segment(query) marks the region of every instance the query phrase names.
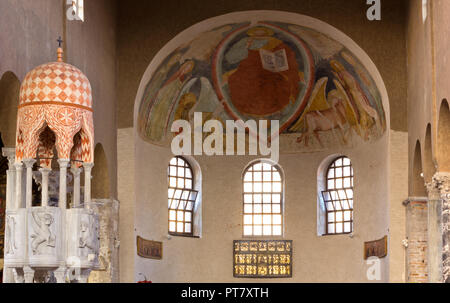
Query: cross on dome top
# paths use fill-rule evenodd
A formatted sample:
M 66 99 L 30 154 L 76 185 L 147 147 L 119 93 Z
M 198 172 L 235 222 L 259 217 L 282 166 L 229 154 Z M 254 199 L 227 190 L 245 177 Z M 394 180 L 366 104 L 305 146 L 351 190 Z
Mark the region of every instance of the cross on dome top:
M 63 52 L 62 45 L 63 41 L 61 37 L 60 35 L 56 41 L 58 42 L 57 57 L 57 61 L 59 62 L 63 62 L 62 55 L 63 57 Z

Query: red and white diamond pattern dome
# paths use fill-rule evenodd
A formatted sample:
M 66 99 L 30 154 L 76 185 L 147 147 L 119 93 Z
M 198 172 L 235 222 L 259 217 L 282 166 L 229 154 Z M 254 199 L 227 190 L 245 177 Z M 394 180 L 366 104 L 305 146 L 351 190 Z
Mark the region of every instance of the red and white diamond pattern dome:
M 39 158 L 42 166 L 50 166 L 53 155 L 53 147 L 56 146 L 59 159 L 68 159 L 73 160 L 75 165 L 80 166 L 82 162 L 93 162 L 93 149 L 94 139 L 91 86 L 87 77 L 77 68 L 69 64 L 62 62 L 62 49 L 58 48 L 58 61 L 40 65 L 28 73 L 21 85 L 18 114 L 16 145 L 16 161 Z
M 69 103 L 92 108 L 92 103 L 91 86 L 86 76 L 78 69 L 72 65 L 61 62 L 54 62 L 52 63 L 44 64 L 37 67 L 28 73 L 22 83 L 20 94 L 20 104 L 35 102 L 60 102 Z

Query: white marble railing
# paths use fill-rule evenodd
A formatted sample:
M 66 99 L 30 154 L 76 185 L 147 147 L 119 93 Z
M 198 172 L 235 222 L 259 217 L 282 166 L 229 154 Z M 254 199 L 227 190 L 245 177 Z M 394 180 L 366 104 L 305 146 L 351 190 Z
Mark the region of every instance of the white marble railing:
M 23 282 L 27 283 L 52 281 L 60 283 L 71 281 L 86 282 L 91 270 L 98 268 L 99 242 L 99 220 L 97 212 L 91 208 L 91 199 L 90 195 L 92 163 L 83 163 L 85 176 L 84 193 L 84 201 L 81 201 L 81 186 L 80 177 L 82 168 L 76 167 L 69 168 L 70 160 L 59 159 L 59 172 L 53 171 L 49 168 L 41 168 L 37 171 L 32 171 L 36 160 L 32 159 L 25 159 L 21 162 L 15 162 L 14 149 L 3 149 L 3 154 L 9 159 L 9 168 L 7 172 L 7 184 L 4 273 L 4 282 Z M 32 185 L 33 179 L 41 186 L 41 206 L 32 206 Z M 72 207 L 67 208 L 67 199 L 68 189 L 72 195 Z M 73 186 L 68 186 L 73 180 Z M 57 202 L 56 206 L 51 200 Z

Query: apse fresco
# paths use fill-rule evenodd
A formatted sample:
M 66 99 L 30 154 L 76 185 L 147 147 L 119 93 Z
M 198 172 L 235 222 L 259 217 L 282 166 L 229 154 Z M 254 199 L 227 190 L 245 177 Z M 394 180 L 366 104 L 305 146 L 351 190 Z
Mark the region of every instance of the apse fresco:
M 224 25 L 203 33 L 187 43 L 181 45 L 164 60 L 155 71 L 147 85 L 140 104 L 138 119 L 138 130 L 141 138 L 153 144 L 169 146 L 174 134 L 169 131 L 174 120 L 183 119 L 193 122 L 194 112 L 202 112 L 204 122 L 210 119 L 220 120 L 225 127 L 225 120 L 280 120 L 280 143 L 285 151 L 305 151 L 321 149 L 336 145 L 351 146 L 360 142 L 377 140 L 386 131 L 386 121 L 380 93 L 369 73 L 355 56 L 345 47 L 331 38 L 312 29 L 297 25 L 270 21 L 262 21 L 257 23 L 240 23 Z

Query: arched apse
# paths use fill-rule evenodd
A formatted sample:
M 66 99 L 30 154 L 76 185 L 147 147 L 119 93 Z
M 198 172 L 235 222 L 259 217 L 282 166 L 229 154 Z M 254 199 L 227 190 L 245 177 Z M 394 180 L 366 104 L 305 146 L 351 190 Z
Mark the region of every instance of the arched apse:
M 427 193 L 424 181 L 423 174 L 422 164 L 421 145 L 419 139 L 416 143 L 414 154 L 413 166 L 412 175 L 412 182 L 410 190 L 410 196 L 417 197 L 426 197 Z
M 162 48 L 147 69 L 141 81 L 135 104 L 135 124 L 139 137 L 147 142 L 168 147 L 174 135 L 170 131 L 171 123 L 179 118 L 193 122 L 193 112 L 203 112 L 203 120 L 216 119 L 223 123 L 227 120 L 278 120 L 280 124 L 280 148 L 284 152 L 314 151 L 336 146 L 354 146 L 362 142 L 374 141 L 383 136 L 389 127 L 388 98 L 382 79 L 372 61 L 350 38 L 324 22 L 298 14 L 275 11 L 250 11 L 233 13 L 205 20 L 183 31 Z
M 103 199 L 110 198 L 110 187 L 108 167 L 107 159 L 102 144 L 98 143 L 95 147 L 94 154 L 94 166 L 92 170 L 92 199 Z
M 234 106 L 233 89 L 215 87 L 224 78 L 222 72 L 226 73 L 242 64 L 255 64 L 242 58 L 240 41 L 249 41 L 256 31 L 265 33 L 267 41 L 283 49 L 289 67 L 288 55 L 296 60 L 298 75 L 303 84 L 294 103 L 305 101 L 298 115 L 304 114 L 303 122 L 298 124 L 300 130 L 292 132 L 289 124 L 282 132 L 280 146 L 280 164 L 286 171 L 286 197 L 291 197 L 289 201 L 291 215 L 286 217 L 286 236 L 300 243 L 308 242 L 308 248 L 312 250 L 306 253 L 304 262 L 315 268 L 314 279 L 303 265 L 296 268 L 294 280 L 299 281 L 306 279 L 334 281 L 340 279 L 328 276 L 329 268 L 324 269 L 313 251 L 330 251 L 330 245 L 317 237 L 307 237 L 305 233 L 295 232 L 301 229 L 299 217 L 316 218 L 316 191 L 313 187 L 304 188 L 303 184 L 311 184 L 311 178 L 325 155 L 343 153 L 352 156 L 353 152 L 361 163 L 362 174 L 376 176 L 371 183 L 361 187 L 360 196 L 366 203 L 360 208 L 358 218 L 366 223 L 358 230 L 360 238 L 378 239 L 383 231 L 388 231 L 388 181 L 389 123 L 389 106 L 387 93 L 380 75 L 370 58 L 346 35 L 324 22 L 297 14 L 273 11 L 249 11 L 229 14 L 206 20 L 186 29 L 162 48 L 154 58 L 142 78 L 135 102 L 135 173 L 135 211 L 133 235 L 138 234 L 150 239 L 167 239 L 167 203 L 166 177 L 167 162 L 173 157 L 170 147 L 170 140 L 149 140 L 139 127 L 148 121 L 144 118 L 155 113 L 161 117 L 160 121 L 150 119 L 150 124 L 168 126 L 173 119 L 162 107 L 153 107 L 163 99 L 169 100 L 169 111 L 178 117 L 190 117 L 193 111 L 203 112 L 203 118 L 208 118 L 208 112 L 220 118 L 222 113 L 229 115 L 234 110 L 225 108 L 225 103 Z M 226 254 L 229 250 L 225 245 L 242 233 L 242 185 L 238 175 L 254 157 L 211 157 L 196 155 L 203 172 L 203 222 L 205 227 L 202 240 L 211 250 L 200 260 L 194 256 L 202 253 L 199 245 L 194 241 L 171 240 L 165 259 L 157 263 L 135 256 L 134 264 L 136 279 L 140 279 L 137 273 L 147 271 L 158 281 L 201 281 L 205 279 L 218 282 L 233 281 L 226 277 L 229 269 L 224 262 L 217 262 L 218 258 L 229 258 Z M 349 100 L 360 94 L 338 93 L 339 83 L 334 67 L 340 72 L 343 66 L 363 92 L 378 94 L 383 110 L 382 127 L 378 128 L 372 116 L 366 112 L 358 122 L 370 130 L 366 141 L 364 127 L 357 135 L 355 127 L 351 130 L 353 138 L 344 143 L 338 127 L 327 131 L 318 131 L 323 148 L 314 135 L 315 128 L 298 142 L 304 131 L 306 110 L 319 111 L 324 110 L 322 106 L 343 98 Z M 329 255 L 336 258 L 334 264 L 354 264 L 361 243 L 353 241 L 345 246 L 356 254 Z M 233 55 L 225 55 L 237 44 L 236 56 L 241 62 L 232 66 L 227 63 L 228 57 L 233 62 Z M 345 279 L 365 280 L 365 270 L 357 268 L 352 279 L 346 272 Z M 359 73 L 341 56 L 344 47 L 358 67 Z M 197 270 L 206 262 L 214 262 L 218 265 L 214 272 Z M 344 131 L 347 139 L 348 125 L 347 114 L 352 115 L 352 108 L 345 107 Z M 250 57 L 251 50 L 260 53 L 256 44 L 253 49 L 244 50 L 244 56 L 253 60 L 259 59 L 255 53 Z M 296 196 L 314 203 L 304 208 L 294 201 Z M 215 81 L 213 74 L 214 58 L 221 58 L 216 64 L 218 74 Z M 304 32 L 303 39 L 291 32 L 290 27 Z M 295 79 L 296 75 L 275 72 L 283 78 Z M 238 31 L 223 32 L 215 39 L 216 34 L 229 26 Z M 371 84 L 372 92 L 360 85 L 366 81 Z M 313 151 L 298 157 L 287 153 Z M 273 53 L 280 50 L 270 44 L 267 50 Z M 313 84 L 307 99 L 304 94 L 307 90 L 307 84 Z M 206 53 L 208 59 L 202 60 L 205 49 L 210 47 L 212 51 Z M 238 101 L 236 107 L 243 111 L 248 110 Z M 330 237 L 326 240 L 336 240 L 336 247 L 341 247 L 343 243 Z M 161 129 L 151 135 L 164 137 Z M 314 62 L 311 68 L 305 70 L 306 62 Z M 382 268 L 387 269 L 388 260 L 382 262 Z M 284 26 L 284 31 L 278 29 L 272 24 Z M 377 116 L 367 107 L 361 109 Z M 289 118 L 288 113 L 281 120 L 289 122 Z M 341 270 L 334 270 L 335 275 L 344 274 Z M 244 75 L 236 71 L 227 75 Z M 314 225 L 314 221 L 309 221 L 308 228 Z M 219 104 L 219 110 L 210 104 Z M 223 92 L 221 99 L 217 91 Z M 184 108 L 178 110 L 180 102 Z M 325 150 L 322 154 L 313 152 Z M 334 137 L 329 142 L 326 137 Z M 177 91 L 173 100 L 173 91 Z M 241 28 L 235 24 L 248 27 Z M 263 26 L 262 30 L 254 29 Z M 193 43 L 199 46 L 192 48 Z
M 17 118 L 17 111 L 19 100 L 20 82 L 16 75 L 12 72 L 9 71 L 4 73 L 0 79 L 0 132 L 2 135 L 3 141 L 6 147 L 14 147 L 15 145 L 16 122 Z
M 427 127 L 426 131 L 424 148 L 423 157 L 423 166 L 424 178 L 427 183 L 431 182 L 432 178 L 436 171 L 436 168 L 434 164 L 432 150 L 432 141 L 431 124 L 428 124 Z
M 450 158 L 449 154 L 450 144 L 450 114 L 449 105 L 448 101 L 444 99 L 441 105 L 439 113 L 438 130 L 437 158 L 438 166 L 438 171 L 443 172 L 450 172 Z

